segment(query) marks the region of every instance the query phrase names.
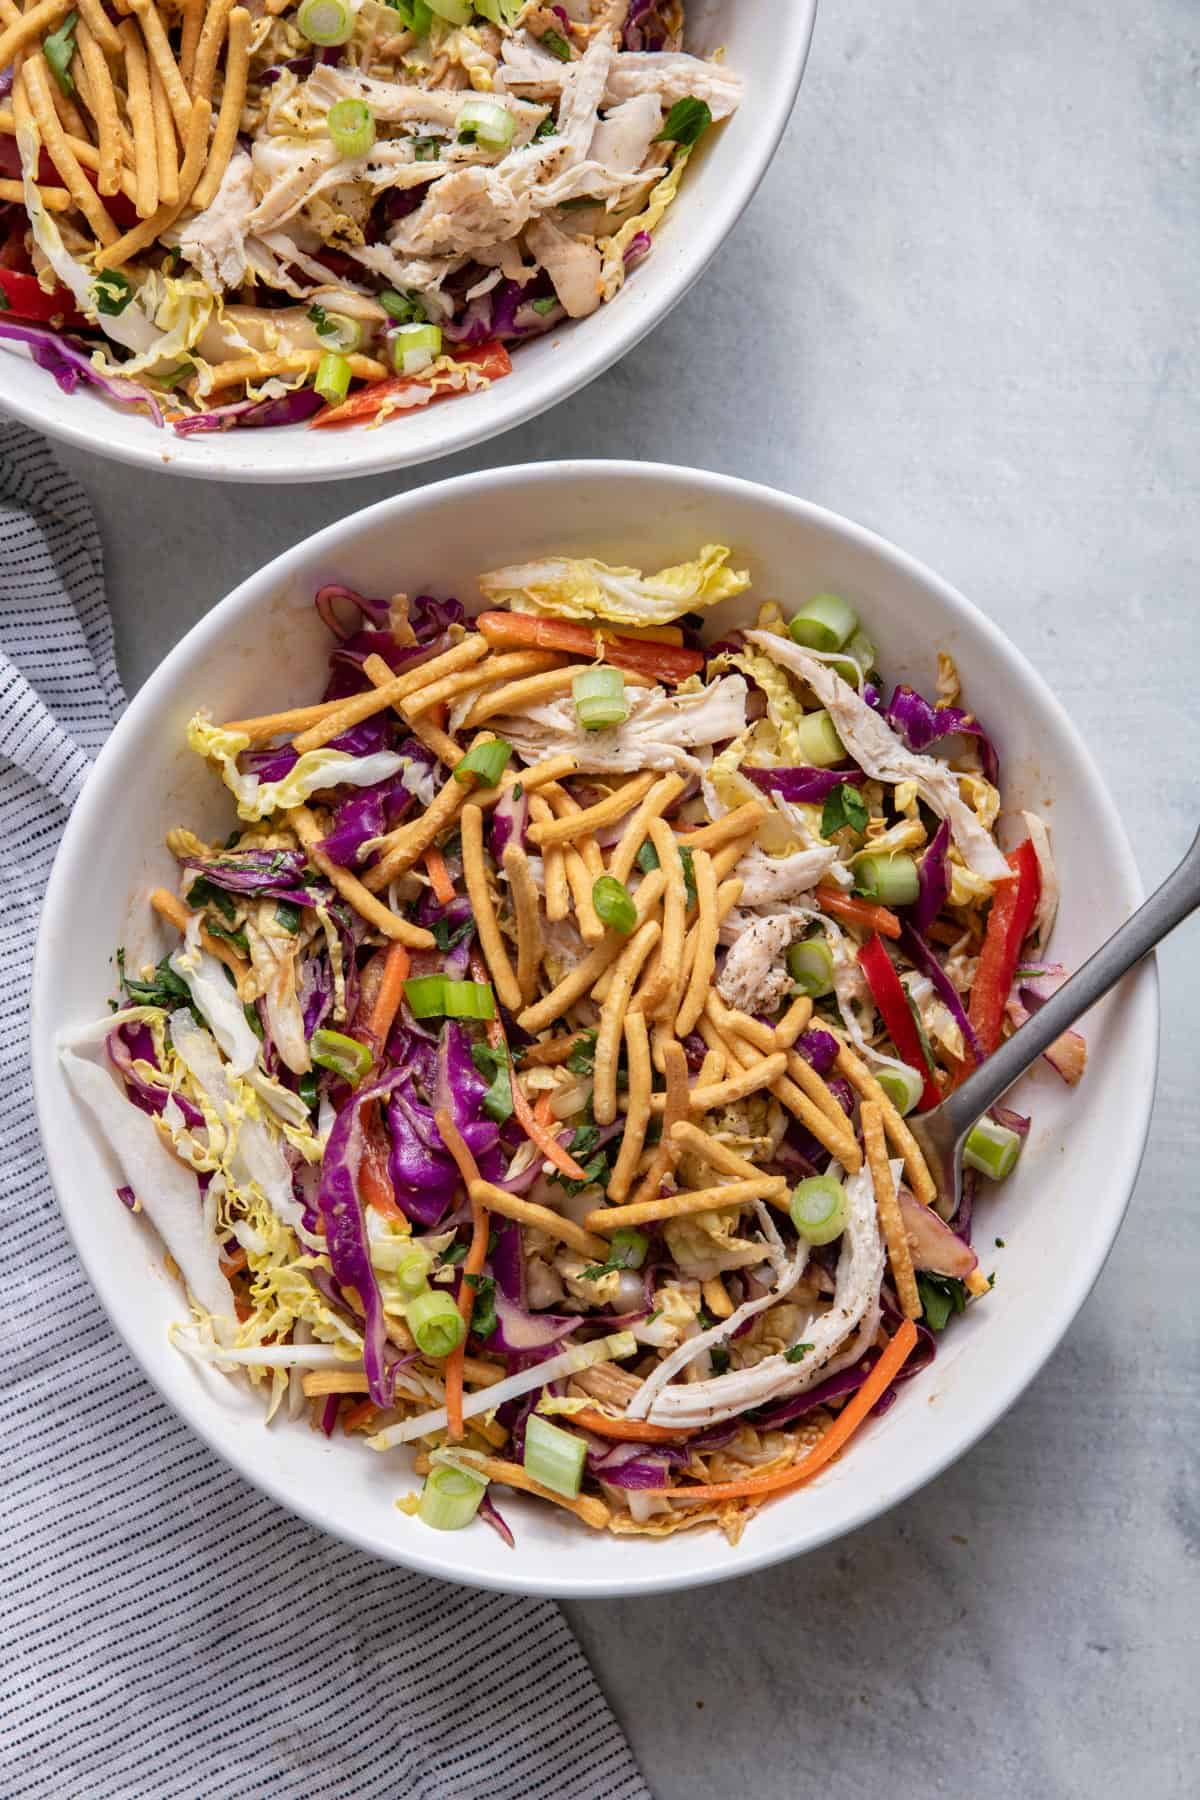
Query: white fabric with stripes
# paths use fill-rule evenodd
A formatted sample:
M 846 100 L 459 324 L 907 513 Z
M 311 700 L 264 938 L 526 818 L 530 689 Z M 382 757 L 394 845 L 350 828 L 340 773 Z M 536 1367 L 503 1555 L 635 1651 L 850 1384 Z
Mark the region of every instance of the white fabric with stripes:
M 467 1799 L 650 1800 L 627 1745 L 558 1609 L 552 1604 L 470 1592 L 395 1569 L 326 1539 L 241 1482 L 176 1419 L 143 1379 L 94 1298 L 60 1221 L 37 1137 L 26 1048 L 30 968 L 40 899 L 66 815 L 123 703 L 104 592 L 100 542 L 84 496 L 39 437 L 0 421 L 0 1342 L 0 1565 L 6 1573 L 0 1612 L 0 1794 L 14 1800 L 463 1800 Z

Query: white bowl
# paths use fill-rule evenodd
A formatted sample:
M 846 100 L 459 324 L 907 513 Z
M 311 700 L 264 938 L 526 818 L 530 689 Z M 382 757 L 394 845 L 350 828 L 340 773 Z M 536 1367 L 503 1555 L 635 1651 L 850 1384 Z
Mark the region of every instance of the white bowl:
M 323 481 L 370 474 L 422 463 L 463 450 L 534 417 L 584 386 L 638 343 L 693 285 L 747 207 L 783 134 L 802 79 L 815 18 L 817 0 L 688 0 L 687 48 L 703 56 L 723 47 L 728 65 L 744 77 L 743 106 L 703 143 L 657 236 L 653 252 L 615 299 L 590 318 L 566 324 L 514 352 L 512 373 L 482 393 L 440 403 L 373 429 L 310 430 L 307 425 L 180 436 L 81 388 L 67 396 L 16 347 L 0 341 L 0 406 L 33 427 L 80 449 L 146 468 L 202 478 L 271 482 Z
M 265 1430 L 260 1401 L 239 1385 L 168 1351 L 165 1332 L 183 1308 L 151 1228 L 117 1204 L 113 1166 L 63 1081 L 53 1046 L 62 1028 L 101 1016 L 114 983 L 113 946 L 128 943 L 135 957 L 164 953 L 147 924 L 146 890 L 175 872 L 162 836 L 179 821 L 217 838 L 232 820 L 222 787 L 183 744 L 184 721 L 202 704 L 229 718 L 295 704 L 321 691 L 328 643 L 311 601 L 318 585 L 337 580 L 369 593 L 434 591 L 473 603 L 480 570 L 558 550 L 651 568 L 686 558 L 703 542 L 722 541 L 753 574 L 753 597 L 726 603 L 717 631 L 772 595 L 788 605 L 830 588 L 859 605 L 888 676 L 929 690 L 939 646 L 956 655 L 967 693 L 997 738 L 1009 808 L 1033 804 L 1051 819 L 1064 887 L 1054 953 L 1073 966 L 1095 948 L 1139 902 L 1139 881 L 1121 822 L 1079 737 L 1046 686 L 991 622 L 924 567 L 860 527 L 786 495 L 718 475 L 638 463 L 579 463 L 475 474 L 387 500 L 324 531 L 268 565 L 199 622 L 131 702 L 75 806 L 48 888 L 34 971 L 33 1038 L 38 1114 L 54 1182 L 72 1236 L 103 1303 L 149 1378 L 186 1421 L 243 1475 L 317 1526 L 390 1560 L 464 1583 L 554 1596 L 644 1593 L 720 1580 L 811 1548 L 867 1521 L 938 1474 L 987 1430 L 1030 1382 L 1080 1309 L 1112 1244 L 1134 1182 L 1150 1115 L 1157 1050 L 1157 992 L 1151 969 L 1132 977 L 1089 1018 L 1090 1068 L 1074 1093 L 1046 1069 L 1020 1090 L 1035 1125 L 1017 1172 L 978 1212 L 983 1269 L 999 1271 L 995 1292 L 953 1325 L 930 1372 L 902 1389 L 898 1403 L 809 1487 L 766 1505 L 734 1549 L 710 1529 L 659 1540 L 594 1535 L 556 1511 L 501 1494 L 518 1542 L 509 1552 L 486 1527 L 438 1535 L 395 1509 L 395 1498 L 415 1486 L 402 1451 L 391 1457 L 281 1421 Z

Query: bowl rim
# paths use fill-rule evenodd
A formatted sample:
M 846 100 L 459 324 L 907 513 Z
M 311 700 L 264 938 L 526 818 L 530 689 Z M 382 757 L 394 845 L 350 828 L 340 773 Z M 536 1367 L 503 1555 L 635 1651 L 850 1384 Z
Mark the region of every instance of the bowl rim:
M 103 746 L 68 821 L 48 880 L 35 947 L 31 989 L 32 1066 L 36 1117 L 59 1209 L 76 1252 L 105 1312 L 142 1372 L 170 1407 L 235 1472 L 310 1525 L 384 1561 L 463 1585 L 545 1598 L 633 1597 L 707 1586 L 804 1554 L 869 1523 L 935 1479 L 976 1445 L 1031 1385 L 1073 1324 L 1107 1261 L 1129 1205 L 1148 1137 L 1158 1072 L 1160 1016 L 1157 964 L 1152 956 L 1125 979 L 1150 1006 L 1137 1030 L 1144 1078 L 1125 1116 L 1120 1155 L 1114 1150 L 1113 1202 L 1068 1269 L 1057 1308 L 1038 1336 L 1025 1342 L 1033 1351 L 990 1386 L 968 1428 L 947 1433 L 930 1459 L 882 1492 L 860 1492 L 837 1521 L 799 1536 L 804 1541 L 740 1548 L 736 1562 L 716 1556 L 704 1571 L 640 1573 L 628 1580 L 616 1572 L 569 1582 L 532 1575 L 468 1576 L 446 1565 L 436 1550 L 400 1536 L 388 1550 L 351 1522 L 333 1524 L 321 1510 L 224 1440 L 201 1392 L 184 1407 L 159 1382 L 153 1350 L 127 1329 L 108 1272 L 92 1260 L 74 1228 L 71 1182 L 51 1124 L 52 1086 L 57 1070 L 48 993 L 55 921 L 71 903 L 76 863 L 93 824 L 86 797 L 97 781 L 187 665 L 242 615 L 253 613 L 307 564 L 329 562 L 339 548 L 379 522 L 394 523 L 432 499 L 472 502 L 488 491 L 578 482 L 649 481 L 742 498 L 783 511 L 796 523 L 834 531 L 857 548 L 890 561 L 909 577 L 930 587 L 951 613 L 965 619 L 1033 691 L 1069 742 L 1096 803 L 1106 814 L 1117 852 L 1116 885 L 1130 909 L 1141 903 L 1143 889 L 1124 824 L 1080 733 L 1044 679 L 997 625 L 954 587 L 891 541 L 829 509 L 758 482 L 710 471 L 627 459 L 573 460 L 476 471 L 383 499 L 322 529 L 265 563 L 193 625 L 133 697 Z
M 252 449 L 259 433 L 222 432 L 196 440 L 150 424 L 132 442 L 108 442 L 87 407 L 71 410 L 75 396 L 60 393 L 47 373 L 44 386 L 28 397 L 5 392 L 1 410 L 54 440 L 128 466 L 192 479 L 284 484 L 346 480 L 429 463 L 474 447 L 527 422 L 569 398 L 625 356 L 673 310 L 706 269 L 753 200 L 786 129 L 802 83 L 814 33 L 818 0 L 792 0 L 792 13 L 773 63 L 779 74 L 761 95 L 752 147 L 737 166 L 737 178 L 713 189 L 695 234 L 692 254 L 681 255 L 665 278 L 659 303 L 652 307 L 631 307 L 618 316 L 603 308 L 597 317 L 609 319 L 608 330 L 572 333 L 584 347 L 558 368 L 521 380 L 519 360 L 513 369 L 519 380 L 488 391 L 497 401 L 493 418 L 475 408 L 438 407 L 435 415 L 448 421 L 435 446 L 406 448 L 412 437 L 399 430 L 334 434 L 349 452 L 344 462 L 313 466 L 300 449 L 307 437 L 296 435 L 297 451 L 264 467 Z

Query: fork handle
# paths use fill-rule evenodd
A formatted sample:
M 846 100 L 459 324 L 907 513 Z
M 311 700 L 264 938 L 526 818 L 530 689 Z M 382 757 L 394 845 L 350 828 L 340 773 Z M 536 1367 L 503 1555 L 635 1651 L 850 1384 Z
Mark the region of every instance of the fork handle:
M 1110 991 L 1125 974 L 1200 905 L 1200 831 L 1180 864 L 1153 894 L 1061 988 L 943 1103 L 958 1137 L 965 1133 L 1068 1028 Z

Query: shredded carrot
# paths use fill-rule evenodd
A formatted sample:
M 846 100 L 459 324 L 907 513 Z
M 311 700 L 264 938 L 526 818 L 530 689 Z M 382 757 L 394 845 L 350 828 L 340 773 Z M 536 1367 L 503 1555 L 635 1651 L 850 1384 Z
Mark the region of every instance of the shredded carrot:
M 443 906 L 448 905 L 455 897 L 455 888 L 450 878 L 443 855 L 436 846 L 431 846 L 424 854 L 425 867 L 436 899 Z
M 574 1180 L 587 1180 L 586 1171 L 564 1150 L 550 1130 L 539 1122 L 514 1075 L 511 1081 L 514 1114 L 521 1128 L 542 1153 L 545 1159 L 553 1163 L 557 1169 Z M 502 1020 L 498 1015 L 487 1024 L 488 1041 L 493 1049 L 508 1048 Z M 472 975 L 477 982 L 488 982 L 488 971 L 479 952 L 474 950 L 471 954 Z
M 490 1228 L 489 1211 L 476 1196 L 480 1176 L 477 1164 L 446 1108 L 438 1108 L 434 1114 L 435 1124 L 458 1169 L 471 1197 L 473 1227 L 472 1240 L 462 1266 L 463 1276 L 457 1303 L 464 1324 L 469 1328 L 476 1288 L 466 1277 L 480 1275 L 486 1262 Z M 466 1336 L 461 1343 L 448 1357 L 444 1366 L 445 1398 L 448 1422 L 447 1434 L 450 1441 L 461 1441 L 465 1432 L 462 1407 Z
M 820 908 L 827 913 L 894 939 L 900 937 L 901 925 L 897 916 L 888 909 L 857 898 L 819 887 L 815 891 L 815 897 Z
M 365 1140 L 364 1151 L 359 1168 L 359 1187 L 362 1200 L 385 1218 L 396 1224 L 409 1225 L 409 1219 L 396 1200 L 388 1166 L 387 1152 L 383 1143 L 377 1102 L 370 1102 L 364 1109 L 363 1125 Z
M 540 1126 L 548 1128 L 551 1124 L 553 1117 L 552 1108 L 553 1094 L 551 1090 L 543 1090 L 539 1095 L 534 1107 L 534 1118 Z
M 783 1470 L 724 1483 L 648 1490 L 691 1503 L 761 1497 L 797 1486 L 810 1479 L 844 1447 L 898 1374 L 918 1341 L 917 1328 L 908 1318 L 899 1326 L 865 1381 L 809 1453 L 801 1461 Z
M 227 1256 L 222 1254 L 220 1261 L 221 1270 L 228 1276 L 236 1273 L 245 1268 L 247 1261 L 246 1250 L 240 1246 L 236 1250 Z
M 429 720 L 437 729 L 445 730 L 448 712 L 448 702 L 442 700 L 429 709 Z
M 396 1200 L 391 1180 L 386 1149 L 381 1139 L 380 1110 L 378 1101 L 368 1101 L 363 1109 L 362 1122 L 366 1147 L 359 1169 L 359 1183 L 362 1199 L 383 1217 L 397 1224 L 409 1224 L 407 1216 Z M 365 1023 L 357 1025 L 358 1034 L 377 1056 L 381 1053 L 397 1013 L 411 962 L 407 948 L 394 940 L 382 955 L 382 972 L 368 1007 Z M 377 958 L 367 968 L 377 965 Z
M 643 1421 L 618 1418 L 588 1408 L 572 1413 L 569 1422 L 595 1434 L 623 1442 L 638 1442 L 662 1444 L 675 1444 L 685 1441 L 687 1433 Z
M 393 940 L 387 951 L 382 980 L 372 1008 L 369 1023 L 371 1032 L 380 1045 L 384 1043 L 394 1022 L 403 993 L 404 984 L 411 970 L 411 957 L 403 944 Z
M 359 1428 L 371 1424 L 378 1409 L 370 1399 L 366 1399 L 345 1411 L 341 1416 L 343 1432 L 347 1435 Z

